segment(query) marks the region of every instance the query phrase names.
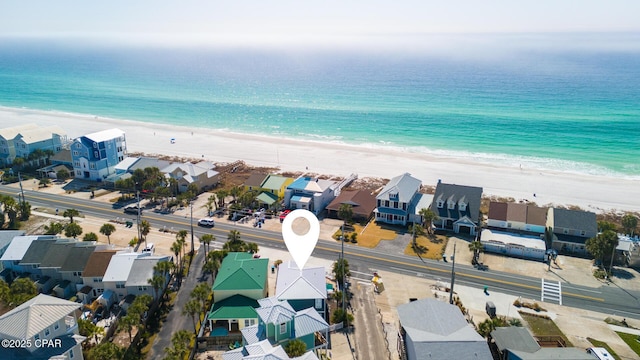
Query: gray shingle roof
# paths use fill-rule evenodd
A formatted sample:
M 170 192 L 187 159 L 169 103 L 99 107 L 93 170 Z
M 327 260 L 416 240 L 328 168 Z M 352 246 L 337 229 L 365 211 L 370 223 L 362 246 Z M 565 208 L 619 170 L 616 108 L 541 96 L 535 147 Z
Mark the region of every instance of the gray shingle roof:
M 582 350 L 572 347 L 565 348 L 542 348 L 533 353 L 529 353 L 522 351 L 510 351 L 518 358 L 522 360 L 592 360 L 594 359 L 593 355 L 589 354 Z
M 478 222 L 480 212 L 480 206 L 483 189 L 479 187 L 468 186 L 452 184 L 447 184 L 441 182 L 437 184 L 431 209 L 434 212 L 442 219 L 459 219 L 466 216 L 476 223 Z M 458 204 L 461 200 L 467 204 L 466 209 L 463 211 L 459 211 Z M 452 201 L 456 203 L 454 209 L 448 209 L 447 201 Z M 439 200 L 444 201 L 444 206 L 439 209 L 437 205 Z
M 491 332 L 491 336 L 495 341 L 496 345 L 501 352 L 507 349 L 516 350 L 527 352 L 535 352 L 541 347 L 525 327 L 502 327 L 498 328 Z
M 376 199 L 383 200 L 397 201 L 407 203 L 409 203 L 415 194 L 420 188 L 421 184 L 420 180 L 413 177 L 408 172 L 395 177 L 390 180 L 376 197 Z M 397 199 L 393 196 L 397 194 Z
M 86 266 L 89 259 L 91 255 L 95 250 L 96 246 L 76 246 L 71 249 L 70 253 L 65 262 L 61 267 L 60 271 L 83 271 Z
M 554 208 L 553 211 L 553 221 L 554 227 L 560 227 L 560 228 L 584 230 L 588 233 L 597 233 L 597 225 L 596 214 L 592 212 Z
M 64 265 L 71 252 L 71 250 L 76 244 L 67 242 L 63 243 L 58 243 L 53 244 L 49 247 L 40 264 L 40 268 L 60 268 Z
M 48 239 L 44 240 L 40 239 L 36 241 L 33 241 L 24 255 L 20 263 L 21 265 L 26 264 L 40 264 L 44 258 L 50 247 L 55 243 L 56 239 Z
M 148 257 L 136 258 L 133 262 L 126 281 L 125 286 L 149 286 L 148 279 L 152 278 L 154 274 L 154 267 L 159 261 L 164 260 L 168 260 L 170 257 Z

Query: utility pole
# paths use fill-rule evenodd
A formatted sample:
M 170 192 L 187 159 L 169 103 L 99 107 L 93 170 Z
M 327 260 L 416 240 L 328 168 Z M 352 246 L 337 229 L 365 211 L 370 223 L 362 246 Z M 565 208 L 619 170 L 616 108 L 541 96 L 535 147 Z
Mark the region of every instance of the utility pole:
M 454 247 L 452 259 L 452 265 L 450 291 L 449 304 L 453 304 L 454 283 L 455 281 L 455 265 L 456 243 L 454 239 Z
M 194 250 L 194 238 L 193 219 L 193 200 L 191 200 L 190 203 L 190 220 L 191 240 L 191 254 L 192 260 L 193 262 Z
M 22 184 L 21 175 L 19 171 L 18 173 L 19 184 L 20 188 L 22 201 L 22 207 L 24 208 L 25 203 L 25 199 L 24 192 Z
M 342 271 L 342 302 L 342 306 L 343 312 L 346 312 L 345 304 L 346 290 L 345 274 L 344 259 L 344 222 L 341 227 L 341 251 L 340 264 Z
M 139 243 L 141 239 L 142 240 L 140 224 L 141 213 L 140 204 L 139 190 L 137 188 L 137 182 L 136 184 L 136 190 L 137 210 L 137 222 L 138 241 Z M 146 238 L 145 240 L 145 250 L 147 247 Z

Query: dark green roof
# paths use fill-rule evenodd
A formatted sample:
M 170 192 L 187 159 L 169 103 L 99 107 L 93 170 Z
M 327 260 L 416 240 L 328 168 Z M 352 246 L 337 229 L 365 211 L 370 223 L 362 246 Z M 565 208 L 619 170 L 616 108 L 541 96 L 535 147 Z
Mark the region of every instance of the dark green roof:
M 254 259 L 252 254 L 248 253 L 229 253 L 225 258 L 221 265 L 213 286 L 213 291 L 220 290 L 236 290 L 259 289 L 264 289 L 266 284 L 268 262 L 269 260 L 265 258 L 259 259 Z
M 259 307 L 259 303 L 255 300 L 242 295 L 235 295 L 218 302 L 213 305 L 207 319 L 214 320 L 239 319 L 245 319 L 258 318 L 257 312 L 254 310 Z

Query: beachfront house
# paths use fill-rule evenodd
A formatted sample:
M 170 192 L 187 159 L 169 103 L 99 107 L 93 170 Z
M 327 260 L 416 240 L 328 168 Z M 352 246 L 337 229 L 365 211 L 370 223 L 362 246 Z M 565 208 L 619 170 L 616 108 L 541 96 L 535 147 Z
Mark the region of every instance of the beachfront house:
M 477 333 L 472 325 L 468 323 L 458 307 L 436 299 L 429 298 L 414 301 L 398 306 L 399 328 L 397 347 L 401 359 L 412 360 L 448 359 L 455 360 L 461 359 L 494 360 L 485 339 Z
M 478 229 L 480 214 L 480 206 L 483 189 L 480 187 L 476 187 L 444 183 L 439 181 L 436 188 L 431 206 L 431 210 L 438 216 L 438 220 L 434 221 L 434 226 L 438 229 L 450 231 L 464 234 L 475 235 Z
M 177 181 L 179 193 L 187 190 L 190 185 L 195 185 L 199 191 L 205 191 L 216 186 L 219 180 L 219 173 L 213 169 L 215 169 L 215 165 L 210 162 L 203 161 L 195 164 L 191 163 L 173 163 L 164 168 L 160 169 L 167 179 L 171 178 Z
M 257 200 L 262 204 L 269 206 L 273 206 L 276 202 L 280 202 L 284 199 L 286 188 L 294 182 L 293 178 L 277 175 L 270 174 L 265 177 L 260 186 L 261 193 L 258 195 Z
M 148 168 L 154 168 L 161 169 L 165 168 L 171 164 L 171 162 L 152 157 L 126 157 L 115 166 L 115 172 L 107 177 L 104 181 L 109 184 L 114 185 L 119 180 L 124 180 L 131 177 L 136 170 L 144 170 Z
M 71 149 L 73 164 L 75 178 L 82 179 L 92 180 L 100 182 L 115 172 L 115 166 L 123 160 L 127 151 L 125 133 L 121 130 L 115 128 L 85 135 L 75 139 L 71 145 Z
M 495 202 L 490 202 L 487 224 L 488 227 L 502 230 L 518 232 L 524 232 L 536 234 L 544 234 L 547 223 L 548 208 L 541 208 L 534 205 L 521 203 L 517 203 Z
M 482 229 L 480 236 L 480 241 L 483 246 L 484 251 L 509 256 L 539 261 L 545 261 L 546 244 L 543 238 L 539 235 L 528 235 L 524 233 L 519 233 L 503 231 L 492 228 Z
M 547 227 L 551 228 L 553 232 L 552 247 L 556 250 L 562 253 L 584 255 L 588 254 L 585 245 L 587 239 L 595 237 L 598 231 L 597 226 L 596 214 L 588 211 L 563 209 L 559 208 L 551 208 L 548 210 L 547 223 Z
M 231 332 L 237 332 L 248 326 L 256 324 L 258 316 L 255 310 L 259 305 L 257 300 L 266 297 L 268 293 L 268 282 L 267 269 L 269 260 L 265 258 L 253 258 L 253 254 L 234 252 L 227 255 L 223 260 L 213 285 L 213 304 L 207 316 L 212 336 L 224 336 Z
M 56 153 L 62 150 L 62 146 L 67 142 L 67 137 L 63 129 L 57 126 L 53 126 L 41 127 L 34 124 L 25 124 L 23 125 L 0 129 L 0 166 L 6 166 L 11 165 L 16 157 L 20 157 L 28 161 L 35 161 L 34 165 L 39 165 L 40 161 L 44 160 L 45 154 L 40 158 L 34 159 L 29 159 L 29 155 L 38 150 L 43 152 Z
M 85 337 L 80 337 L 75 312 L 82 306 L 77 303 L 42 294 L 9 311 L 0 317 L 0 338 L 5 339 L 23 341 L 26 346 L 4 347 L 1 351 L 3 359 L 65 359 L 82 360 L 83 356 L 81 344 Z
M 244 181 L 243 187 L 245 192 L 250 191 L 254 191 L 259 193 L 262 189 L 261 190 L 261 186 L 266 177 L 266 175 L 262 173 L 252 173 L 247 180 Z
M 341 191 L 340 193 L 326 208 L 328 212 L 328 216 L 334 218 L 338 218 L 338 213 L 341 205 L 348 204 L 352 206 L 353 214 L 353 220 L 356 221 L 367 222 L 372 216 L 373 212 L 376 207 L 376 198 L 370 191 L 362 190 L 349 190 L 345 191 Z
M 310 308 L 296 312 L 287 301 L 280 301 L 275 296 L 258 300 L 260 307 L 256 309 L 259 319 L 258 324 L 246 327 L 241 331 L 244 345 L 257 343 L 261 341 L 268 340 L 271 344 L 285 346 L 290 341 L 294 339 L 298 339 L 305 343 L 307 350 L 311 350 L 326 349 L 328 345 L 325 335 L 327 333 L 329 325 L 314 308 Z
M 380 192 L 376 197 L 376 207 L 374 211 L 376 222 L 381 222 L 391 224 L 405 225 L 410 221 L 409 217 L 412 212 L 411 210 L 416 201 L 418 192 L 421 186 L 421 181 L 413 177 L 408 172 L 391 179 Z
M 334 181 L 308 177 L 300 177 L 287 186 L 285 191 L 284 198 L 285 207 L 291 209 L 306 209 L 318 216 L 334 198 L 334 194 L 336 185 Z

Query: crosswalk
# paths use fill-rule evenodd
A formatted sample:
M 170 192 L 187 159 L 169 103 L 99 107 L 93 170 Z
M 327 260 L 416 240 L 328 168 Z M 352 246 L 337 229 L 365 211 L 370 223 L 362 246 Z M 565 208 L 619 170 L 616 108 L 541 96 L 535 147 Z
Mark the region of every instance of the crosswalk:
M 561 282 L 549 281 L 550 280 L 541 279 L 542 283 L 541 288 L 541 301 L 556 301 L 560 305 L 562 305 L 562 295 Z

